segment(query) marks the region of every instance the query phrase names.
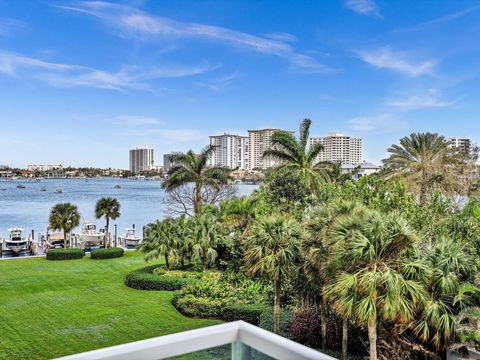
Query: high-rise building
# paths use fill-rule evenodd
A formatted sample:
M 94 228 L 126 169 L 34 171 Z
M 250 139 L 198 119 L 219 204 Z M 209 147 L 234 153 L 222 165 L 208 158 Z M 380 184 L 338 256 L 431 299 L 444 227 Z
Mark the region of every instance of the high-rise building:
M 338 162 L 343 164 L 354 163 L 360 163 L 362 160 L 362 140 L 359 138 L 353 138 L 341 133 L 333 132 L 323 137 L 314 137 L 310 138 L 310 146 L 319 143 L 324 146 L 324 150 L 320 152 L 316 159 L 317 162 L 322 161 Z
M 218 166 L 233 169 L 237 168 L 243 170 L 248 169 L 248 137 L 244 136 L 234 135 L 226 133 L 222 135 L 210 136 L 210 145 L 213 145 L 215 148 L 209 162 L 211 166 Z
M 248 167 L 250 170 L 259 169 L 267 169 L 271 167 L 279 165 L 278 160 L 270 157 L 263 157 L 264 152 L 268 149 L 272 148 L 271 138 L 274 133 L 282 130 L 276 129 L 262 129 L 258 130 L 248 130 L 248 155 L 248 163 L 249 161 Z M 289 133 L 294 134 L 293 131 Z
M 449 147 L 457 148 L 466 153 L 470 153 L 472 150 L 472 142 L 470 138 L 447 138 L 449 139 L 445 139 L 449 142 Z
M 183 154 L 180 152 L 171 152 L 173 153 L 165 154 L 163 156 L 163 171 L 164 173 L 168 173 L 173 166 L 179 165 L 174 161 L 172 161 L 172 156 L 174 155 Z
M 145 147 L 141 148 L 136 148 L 129 151 L 129 170 L 134 174 L 138 174 L 142 172 L 149 171 L 153 168 L 154 162 L 154 151 L 152 148 Z

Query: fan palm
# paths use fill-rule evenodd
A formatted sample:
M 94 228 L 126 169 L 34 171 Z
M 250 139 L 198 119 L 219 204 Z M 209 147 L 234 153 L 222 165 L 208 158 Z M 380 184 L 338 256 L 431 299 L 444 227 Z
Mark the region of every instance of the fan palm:
M 337 271 L 333 282 L 329 287 L 328 294 L 334 298 L 337 311 L 344 312 L 347 317 L 352 316 L 368 327 L 369 351 L 371 360 L 377 360 L 377 323 L 379 317 L 399 323 L 406 323 L 412 321 L 419 306 L 423 304 L 427 296 L 423 285 L 419 282 L 405 277 L 401 271 L 402 256 L 406 250 L 411 249 L 416 238 L 405 221 L 396 214 L 385 215 L 373 210 L 365 209 L 361 211 L 356 211 L 338 220 L 332 232 L 332 236 L 338 244 L 332 255 L 334 263 L 343 264 L 343 269 Z
M 413 188 L 418 190 L 420 204 L 424 204 L 428 193 L 429 187 L 435 185 L 447 186 L 449 178 L 454 170 L 455 158 L 458 158 L 461 154 L 455 151 L 449 146 L 449 142 L 442 136 L 436 133 L 412 133 L 410 136 L 402 138 L 399 145 L 392 145 L 388 150 L 390 157 L 383 160 L 387 179 L 395 177 L 403 177 L 411 184 Z
M 167 219 L 150 224 L 147 229 L 145 238 L 139 250 L 145 253 L 145 260 L 147 261 L 158 258 L 163 255 L 164 256 L 166 268 L 170 270 L 170 261 L 171 257 L 176 256 L 178 252 L 177 248 L 178 246 L 176 230 L 177 225 L 175 219 L 167 218 Z
M 328 175 L 326 170 L 324 164 L 317 162 L 317 155 L 323 150 L 323 146 L 317 143 L 308 148 L 309 134 L 311 123 L 311 119 L 304 119 L 301 124 L 300 129 L 300 136 L 298 140 L 291 133 L 284 131 L 277 131 L 272 135 L 271 140 L 272 147 L 264 152 L 263 157 L 270 157 L 283 162 L 276 170 L 281 171 L 293 172 L 298 175 L 304 182 L 312 194 L 317 194 L 321 183 L 328 180 Z
M 109 197 L 105 197 L 98 200 L 96 204 L 95 211 L 95 215 L 97 219 L 105 217 L 106 221 L 104 241 L 104 245 L 106 248 L 109 243 L 109 227 L 110 219 L 114 220 L 120 217 L 120 204 L 117 199 Z
M 359 205 L 354 202 L 339 201 L 317 208 L 311 216 L 307 225 L 308 233 L 308 237 L 302 244 L 302 251 L 304 259 L 302 267 L 306 276 L 306 280 L 319 289 L 316 292 L 321 299 L 321 309 L 320 313 L 321 319 L 322 349 L 326 349 L 327 325 L 327 299 L 326 290 L 329 283 L 336 268 L 342 268 L 343 264 L 335 264 L 332 262 L 331 253 L 335 248 L 335 244 L 332 240 L 331 232 L 337 221 L 342 217 L 355 211 Z M 350 315 L 344 311 L 338 311 L 343 318 L 342 351 L 342 359 L 346 359 L 347 354 L 348 336 L 348 326 Z M 308 295 L 312 294 L 310 290 Z
M 260 274 L 266 275 L 272 280 L 274 287 L 274 331 L 277 335 L 280 330 L 280 300 L 281 284 L 287 274 L 293 267 L 299 256 L 299 246 L 303 236 L 302 228 L 295 221 L 279 216 L 269 216 L 261 219 L 255 222 L 252 228 L 251 236 L 246 239 L 245 244 L 245 253 L 244 255 L 248 273 L 253 276 Z
M 77 206 L 70 203 L 59 203 L 52 208 L 49 217 L 49 227 L 54 230 L 62 230 L 64 234 L 64 248 L 68 248 L 68 243 L 67 241 L 69 232 L 80 224 L 80 215 Z
M 219 244 L 225 237 L 224 230 L 221 226 L 218 218 L 210 213 L 201 213 L 192 219 L 193 225 L 189 232 L 189 238 L 192 243 L 193 260 L 203 265 L 203 272 L 207 270 L 210 264 L 214 262 L 218 255 L 217 248 Z
M 176 154 L 171 156 L 171 161 L 178 165 L 171 168 L 168 173 L 168 177 L 163 184 L 167 192 L 189 184 L 193 182 L 194 188 L 194 212 L 198 213 L 202 206 L 202 189 L 205 187 L 211 187 L 215 188 L 228 183 L 231 179 L 230 174 L 231 170 L 223 167 L 208 167 L 208 161 L 214 151 L 215 146 L 209 145 L 202 150 L 199 154 L 195 154 L 191 149 L 185 154 Z

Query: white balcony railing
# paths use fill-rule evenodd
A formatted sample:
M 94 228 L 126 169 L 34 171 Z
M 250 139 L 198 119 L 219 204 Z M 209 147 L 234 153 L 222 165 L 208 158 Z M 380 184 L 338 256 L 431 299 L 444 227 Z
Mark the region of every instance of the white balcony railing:
M 164 359 L 191 353 L 194 360 L 194 353 L 204 350 L 226 346 L 231 346 L 228 356 L 233 360 L 243 360 L 252 359 L 252 352 L 260 352 L 274 359 L 285 360 L 334 360 L 333 358 L 317 351 L 242 321 L 232 322 L 174 334 L 158 337 L 83 353 L 60 358 L 64 360 L 151 360 Z

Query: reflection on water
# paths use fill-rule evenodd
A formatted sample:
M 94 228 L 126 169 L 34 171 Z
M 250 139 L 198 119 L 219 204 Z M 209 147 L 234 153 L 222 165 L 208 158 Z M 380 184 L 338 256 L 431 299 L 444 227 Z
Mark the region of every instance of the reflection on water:
M 103 196 L 117 197 L 121 204 L 121 217 L 111 224 L 118 224 L 118 235 L 122 234 L 126 228 L 135 224 L 138 229 L 150 222 L 164 217 L 164 194 L 160 181 L 148 181 L 108 178 L 100 179 L 49 179 L 38 182 L 29 180 L 16 180 L 12 181 L 0 180 L 0 191 L 0 238 L 8 236 L 7 229 L 13 226 L 19 226 L 24 228 L 27 233 L 33 229 L 37 233 L 45 233 L 50 209 L 58 202 L 70 202 L 78 206 L 82 216 L 81 222 L 88 221 L 95 221 L 94 210 L 96 201 Z M 254 185 L 239 185 L 239 195 L 248 195 L 258 186 Z M 103 226 L 103 220 L 99 220 L 98 225 Z M 24 185 L 26 188 L 18 188 L 17 185 Z M 55 190 L 62 189 L 61 193 Z

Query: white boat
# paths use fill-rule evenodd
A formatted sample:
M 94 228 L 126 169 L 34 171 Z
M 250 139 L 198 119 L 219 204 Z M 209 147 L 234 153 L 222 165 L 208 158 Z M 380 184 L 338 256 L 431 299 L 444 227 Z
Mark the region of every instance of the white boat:
M 8 250 L 12 251 L 14 253 L 18 254 L 24 251 L 29 251 L 29 243 L 30 243 L 29 239 L 22 237 L 22 233 L 23 229 L 21 228 L 12 228 L 7 230 L 10 232 L 8 239 L 3 240 L 3 251 Z
M 59 188 L 57 188 L 56 190 L 55 188 L 55 193 L 61 194 L 62 192 L 63 194 L 63 190 Z
M 81 232 L 77 236 L 77 241 L 81 249 L 89 249 L 101 247 L 103 244 L 104 238 L 104 234 L 100 233 L 97 229 L 96 225 L 93 223 L 85 223 L 82 228 Z
M 42 190 L 42 192 L 47 190 L 46 187 L 42 187 L 40 190 L 41 192 Z
M 129 249 L 133 249 L 137 247 L 141 242 L 142 239 L 136 236 L 135 233 L 135 228 L 126 228 L 126 233 L 122 235 L 119 239 L 120 244 L 125 248 Z

